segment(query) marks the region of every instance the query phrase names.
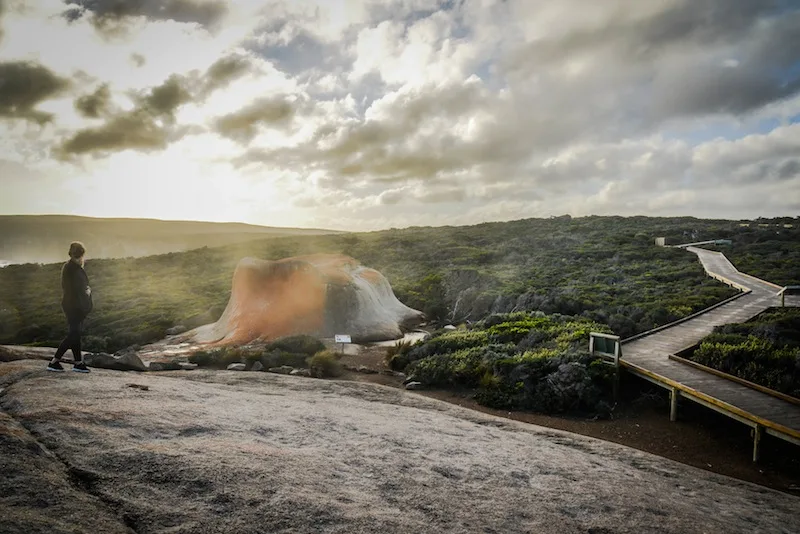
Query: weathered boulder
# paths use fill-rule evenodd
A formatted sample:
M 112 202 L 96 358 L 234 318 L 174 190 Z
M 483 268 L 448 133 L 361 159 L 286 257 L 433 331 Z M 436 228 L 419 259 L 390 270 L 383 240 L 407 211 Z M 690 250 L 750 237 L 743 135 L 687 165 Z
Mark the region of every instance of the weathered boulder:
M 164 371 L 183 370 L 180 362 L 172 360 L 174 361 L 154 361 L 149 363 L 148 368 L 149 371 Z
M 117 355 L 113 355 L 106 353 L 89 353 L 84 355 L 84 360 L 87 366 L 97 368 L 102 368 L 114 370 L 129 371 L 148 371 L 146 366 L 135 352 L 131 351 Z
M 262 371 L 264 370 L 264 366 L 263 365 L 260 361 L 256 361 L 252 366 L 250 370 L 258 372 L 258 371 Z
M 242 363 L 232 363 L 227 366 L 226 370 L 238 371 L 242 371 L 246 370 L 246 364 Z
M 188 334 L 187 338 L 196 342 L 227 344 L 243 344 L 258 340 L 269 340 L 297 334 L 308 334 L 320 337 L 329 337 L 335 334 L 348 334 L 356 341 L 373 341 L 395 339 L 402 336 L 402 329 L 414 326 L 423 319 L 423 314 L 402 304 L 395 296 L 389 283 L 380 272 L 360 265 L 355 259 L 343 255 L 318 254 L 273 261 L 245 258 L 238 263 L 233 276 L 231 296 L 224 312 L 217 322 L 196 329 Z
M 294 370 L 295 369 L 290 366 L 289 366 L 283 365 L 285 366 L 269 367 L 268 372 L 280 374 L 291 374 Z

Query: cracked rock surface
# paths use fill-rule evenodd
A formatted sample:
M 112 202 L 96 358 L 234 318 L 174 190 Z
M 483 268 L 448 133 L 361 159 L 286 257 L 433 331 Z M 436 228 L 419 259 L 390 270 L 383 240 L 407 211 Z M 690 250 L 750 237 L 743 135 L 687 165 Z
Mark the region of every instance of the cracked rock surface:
M 800 498 L 697 469 L 629 448 L 577 435 L 492 417 L 397 389 L 370 384 L 258 373 L 201 370 L 135 374 L 99 369 L 88 375 L 45 373 L 40 360 L 0 363 L 1 449 L 2 471 L 13 476 L 0 478 L 0 532 L 313 533 L 409 532 L 666 533 L 800 532 Z

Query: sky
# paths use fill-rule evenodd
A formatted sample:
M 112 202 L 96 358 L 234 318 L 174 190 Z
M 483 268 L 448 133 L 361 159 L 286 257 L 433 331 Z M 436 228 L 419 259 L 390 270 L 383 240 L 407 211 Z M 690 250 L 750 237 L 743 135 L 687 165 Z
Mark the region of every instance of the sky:
M 800 3 L 796 0 L 557 0 L 286 0 L 282 1 L 164 0 L 0 0 L 0 214 L 52 214 L 246 222 L 255 224 L 357 230 L 428 225 L 450 225 L 564 215 L 639 215 L 742 219 L 800 215 Z

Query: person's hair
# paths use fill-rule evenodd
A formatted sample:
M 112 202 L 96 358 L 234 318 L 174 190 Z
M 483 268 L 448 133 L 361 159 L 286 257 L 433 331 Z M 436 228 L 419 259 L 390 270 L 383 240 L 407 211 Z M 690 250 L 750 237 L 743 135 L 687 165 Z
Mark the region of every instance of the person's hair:
M 85 247 L 82 242 L 75 241 L 70 244 L 69 253 L 70 258 L 75 259 L 79 259 L 84 256 L 86 251 Z

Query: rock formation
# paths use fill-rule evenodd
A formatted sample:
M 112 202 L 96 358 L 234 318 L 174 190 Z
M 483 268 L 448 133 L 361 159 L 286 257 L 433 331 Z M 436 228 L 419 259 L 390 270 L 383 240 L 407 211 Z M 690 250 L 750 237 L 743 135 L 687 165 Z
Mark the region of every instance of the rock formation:
M 224 312 L 217 322 L 196 329 L 187 335 L 192 341 L 208 343 L 242 344 L 257 340 L 268 340 L 294 334 L 307 334 L 330 337 L 336 334 L 349 334 L 354 341 L 375 341 L 400 338 L 403 334 L 402 329 L 416 324 L 423 318 L 423 314 L 404 305 L 396 298 L 388 281 L 379 271 L 362 266 L 353 258 L 344 255 L 316 254 L 273 261 L 245 258 L 238 263 L 233 276 L 231 296 Z

